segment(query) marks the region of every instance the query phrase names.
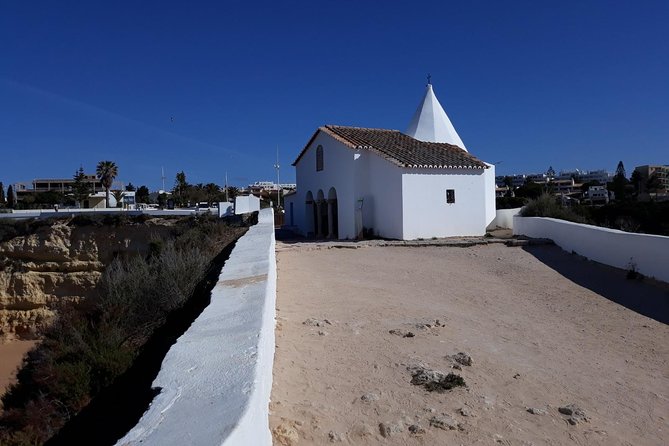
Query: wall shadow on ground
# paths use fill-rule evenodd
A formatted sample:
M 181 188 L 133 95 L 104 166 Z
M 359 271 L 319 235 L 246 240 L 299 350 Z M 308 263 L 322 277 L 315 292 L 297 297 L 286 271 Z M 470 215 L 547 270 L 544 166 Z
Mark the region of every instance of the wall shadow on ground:
M 548 266 L 573 282 L 631 310 L 665 324 L 669 324 L 669 284 L 648 279 L 640 280 L 630 280 L 626 278 L 627 271 L 598 263 L 575 254 L 570 254 L 555 246 L 527 246 L 523 249 Z
M 78 414 L 66 423 L 55 436 L 48 440 L 44 445 L 51 446 L 61 445 L 66 446 L 81 444 L 94 445 L 113 445 L 136 425 L 155 397 L 160 392 L 161 388 L 152 388 L 152 384 L 160 370 L 163 361 L 170 348 L 209 304 L 211 300 L 211 291 L 216 284 L 222 268 L 236 245 L 236 240 L 229 244 L 217 255 L 205 277 L 196 288 L 191 299 L 182 307 L 169 315 L 165 324 L 153 334 L 129 369 L 115 380 L 113 384 L 102 391 Z

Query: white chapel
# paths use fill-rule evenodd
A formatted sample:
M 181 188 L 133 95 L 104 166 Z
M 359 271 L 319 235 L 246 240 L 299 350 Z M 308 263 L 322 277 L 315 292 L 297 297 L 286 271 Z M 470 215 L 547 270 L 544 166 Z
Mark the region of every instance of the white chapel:
M 314 238 L 355 239 L 371 235 L 392 239 L 410 240 L 422 238 L 483 235 L 488 225 L 495 218 L 495 197 L 494 166 L 484 162 L 469 153 L 433 91 L 432 85 L 428 83 L 424 96 L 405 133 L 394 130 L 327 125 L 317 129 L 295 160 L 297 191 L 285 197 L 285 223 L 296 228 L 303 236 Z

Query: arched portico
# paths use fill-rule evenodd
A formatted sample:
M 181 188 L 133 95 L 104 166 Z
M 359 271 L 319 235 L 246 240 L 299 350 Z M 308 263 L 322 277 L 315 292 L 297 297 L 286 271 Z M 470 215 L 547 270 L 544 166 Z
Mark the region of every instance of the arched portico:
M 317 195 L 315 203 L 316 209 L 316 238 L 324 238 L 328 233 L 328 224 L 327 209 L 327 205 L 323 191 L 319 189 Z
M 328 224 L 329 231 L 328 232 L 328 238 L 332 238 L 339 239 L 338 230 L 338 206 L 336 189 L 333 187 L 331 187 L 328 192 L 327 206 Z

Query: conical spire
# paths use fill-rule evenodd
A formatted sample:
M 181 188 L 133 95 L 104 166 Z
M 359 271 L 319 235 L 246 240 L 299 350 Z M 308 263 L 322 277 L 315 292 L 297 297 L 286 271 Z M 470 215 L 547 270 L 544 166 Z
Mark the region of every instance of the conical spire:
M 466 151 L 465 146 L 435 95 L 431 84 L 428 79 L 428 84 L 426 90 L 425 95 L 414 115 L 408 128 L 406 134 L 418 140 L 429 142 L 437 142 L 453 144 L 458 146 Z

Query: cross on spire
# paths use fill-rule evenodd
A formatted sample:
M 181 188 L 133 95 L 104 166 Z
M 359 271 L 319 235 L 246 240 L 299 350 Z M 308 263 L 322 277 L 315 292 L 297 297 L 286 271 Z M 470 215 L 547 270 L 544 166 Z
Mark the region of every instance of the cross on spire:
M 428 73 L 427 77 L 427 81 L 428 85 L 431 85 L 431 74 Z

